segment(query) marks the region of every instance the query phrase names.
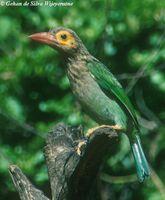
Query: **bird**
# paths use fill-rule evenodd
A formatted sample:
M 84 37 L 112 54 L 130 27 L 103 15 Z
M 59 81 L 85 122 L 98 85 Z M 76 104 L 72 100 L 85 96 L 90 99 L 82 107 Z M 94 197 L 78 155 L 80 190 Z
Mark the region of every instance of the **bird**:
M 108 68 L 101 62 L 93 56 L 91 55 L 78 35 L 72 30 L 68 28 L 63 27 L 59 27 L 51 30 L 47 32 L 43 32 L 35 33 L 29 36 L 31 40 L 45 44 L 49 46 L 59 52 L 63 57 L 65 65 L 66 71 L 70 84 L 73 93 L 85 112 L 93 119 L 99 124 L 99 126 L 89 130 L 87 135 L 93 134 L 91 133 L 98 128 L 103 127 L 109 127 L 119 132 L 125 133 L 128 137 L 133 155 L 135 163 L 138 178 L 139 182 L 143 182 L 150 174 L 150 168 L 145 156 L 141 143 L 139 135 L 140 135 L 140 126 L 138 122 L 134 107 L 128 97 L 123 88 L 119 82 Z

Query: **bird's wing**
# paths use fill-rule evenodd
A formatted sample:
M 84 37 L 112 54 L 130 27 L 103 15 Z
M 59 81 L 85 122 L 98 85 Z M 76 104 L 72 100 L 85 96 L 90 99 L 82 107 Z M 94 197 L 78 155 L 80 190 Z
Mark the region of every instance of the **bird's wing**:
M 106 94 L 107 95 L 116 97 L 116 98 L 122 106 L 124 106 L 133 120 L 135 125 L 137 126 L 137 128 L 139 127 L 135 112 L 135 111 L 129 99 L 120 84 L 114 76 L 102 63 L 95 62 L 93 63 L 91 62 L 87 64 L 88 69 L 90 72 L 95 78 L 100 87 Z

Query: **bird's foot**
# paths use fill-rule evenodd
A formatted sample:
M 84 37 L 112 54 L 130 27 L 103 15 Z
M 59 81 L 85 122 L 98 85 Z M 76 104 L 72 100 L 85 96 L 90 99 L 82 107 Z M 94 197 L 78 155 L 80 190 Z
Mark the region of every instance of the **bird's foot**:
M 81 139 L 77 146 L 76 151 L 79 156 L 81 156 L 82 152 L 82 149 L 85 144 L 86 146 L 86 142 L 82 140 Z
M 91 136 L 97 129 L 102 128 L 108 128 L 113 129 L 119 131 L 123 130 L 123 128 L 119 125 L 115 124 L 117 125 L 104 125 L 98 126 L 94 128 L 92 128 L 88 130 L 86 135 L 87 137 L 91 137 Z

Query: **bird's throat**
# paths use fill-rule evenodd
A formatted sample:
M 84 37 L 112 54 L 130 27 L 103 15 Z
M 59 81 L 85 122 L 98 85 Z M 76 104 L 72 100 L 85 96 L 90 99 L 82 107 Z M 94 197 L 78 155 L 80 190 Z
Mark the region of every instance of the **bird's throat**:
M 69 57 L 67 63 L 67 73 L 71 83 L 77 81 L 77 80 L 81 80 L 85 78 L 86 75 L 87 77 L 88 71 L 86 65 L 87 64 L 86 61 L 86 56 L 77 56 L 73 57 Z

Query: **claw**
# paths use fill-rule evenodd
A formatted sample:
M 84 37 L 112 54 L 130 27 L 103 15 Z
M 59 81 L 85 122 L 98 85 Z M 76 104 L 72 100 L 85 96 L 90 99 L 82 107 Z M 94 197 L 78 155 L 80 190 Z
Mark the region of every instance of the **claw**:
M 86 144 L 86 142 L 85 141 L 81 141 L 78 143 L 77 150 L 76 151 L 79 156 L 81 156 L 82 151 L 81 150 L 82 146 Z

